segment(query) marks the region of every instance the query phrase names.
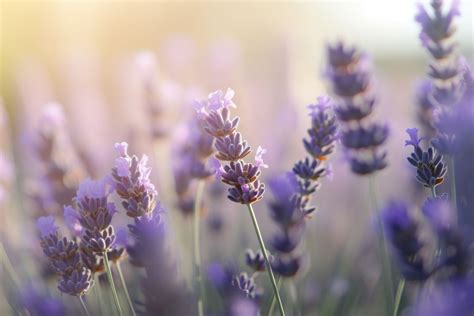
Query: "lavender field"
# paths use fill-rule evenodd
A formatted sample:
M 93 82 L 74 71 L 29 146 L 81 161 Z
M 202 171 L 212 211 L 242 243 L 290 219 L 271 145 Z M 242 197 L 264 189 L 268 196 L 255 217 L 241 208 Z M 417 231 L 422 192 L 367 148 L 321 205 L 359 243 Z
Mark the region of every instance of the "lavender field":
M 227 1 L 0 1 L 0 159 L 1 261 L 0 315 L 94 315 L 232 316 L 273 315 L 446 316 L 474 316 L 474 87 L 473 4 L 470 0 L 376 1 L 253 2 Z

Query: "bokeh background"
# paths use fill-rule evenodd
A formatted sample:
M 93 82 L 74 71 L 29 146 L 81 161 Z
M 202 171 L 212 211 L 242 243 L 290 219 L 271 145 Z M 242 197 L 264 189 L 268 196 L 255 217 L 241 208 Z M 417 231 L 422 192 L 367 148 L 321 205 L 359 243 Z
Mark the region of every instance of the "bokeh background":
M 241 117 L 241 129 L 254 149 L 259 145 L 268 149 L 266 160 L 270 166 L 263 177 L 290 169 L 293 163 L 305 155 L 301 140 L 310 124 L 305 106 L 329 91 L 322 76 L 326 44 L 342 40 L 360 47 L 373 58 L 378 102 L 376 116 L 390 124 L 391 136 L 388 144 L 389 166 L 377 178 L 378 199 L 382 201 L 392 198 L 417 199 L 411 172 L 406 162 L 403 142 L 405 129 L 416 124 L 416 86 L 425 75 L 428 58 L 418 39 L 419 27 L 415 22 L 416 2 L 387 0 L 347 1 L 178 1 L 2 1 L 0 5 L 0 95 L 6 111 L 1 139 L 5 157 L 15 162 L 10 184 L 16 193 L 14 209 L 2 209 L 2 224 L 0 230 L 19 263 L 27 262 L 28 251 L 37 246 L 31 213 L 32 202 L 27 199 L 28 183 L 38 175 L 31 151 L 31 140 L 40 125 L 49 123 L 39 120 L 45 105 L 52 101 L 60 103 L 65 113 L 67 130 L 91 177 L 102 177 L 113 164 L 113 144 L 121 139 L 129 142 L 133 152 L 152 156 L 153 176 L 158 185 L 160 198 L 168 211 L 170 236 L 184 276 L 190 278 L 190 221 L 177 210 L 171 171 L 172 151 L 175 140 L 180 137 L 181 126 L 193 114 L 192 99 L 205 97 L 209 91 L 231 87 L 236 91 L 237 114 Z M 339 154 L 332 161 L 334 178 L 325 181 L 314 199 L 319 211 L 309 223 L 305 247 L 310 255 L 306 273 L 299 281 L 302 295 L 316 301 L 321 289 L 334 287 L 335 294 L 348 290 L 342 273 L 335 273 L 335 263 L 341 252 L 355 268 L 365 272 L 369 284 L 379 271 L 369 263 L 372 211 L 369 205 L 367 179 L 350 174 L 348 166 Z M 247 217 L 240 209 L 224 199 L 213 205 L 209 202 L 207 221 L 222 220 L 224 238 L 214 238 L 212 229 L 206 231 L 204 250 L 205 265 L 214 260 L 243 265 L 243 247 L 256 246 Z M 164 110 L 160 121 L 168 133 L 157 141 L 151 138 L 143 97 L 142 78 L 151 70 L 155 79 L 154 95 Z M 473 1 L 461 1 L 461 17 L 456 21 L 460 53 L 473 62 Z M 266 235 L 275 228 L 269 218 L 265 201 L 255 206 Z M 18 265 L 19 274 L 27 278 L 35 275 L 35 264 L 31 263 Z M 236 257 L 237 249 L 242 249 L 242 256 Z M 229 241 L 237 247 L 229 247 Z

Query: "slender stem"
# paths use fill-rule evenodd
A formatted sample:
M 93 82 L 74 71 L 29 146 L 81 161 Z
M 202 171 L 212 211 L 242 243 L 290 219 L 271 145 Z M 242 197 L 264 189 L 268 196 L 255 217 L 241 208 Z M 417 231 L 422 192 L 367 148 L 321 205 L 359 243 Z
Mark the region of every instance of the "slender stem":
M 260 245 L 261 250 L 264 256 L 265 261 L 269 277 L 273 288 L 274 294 L 276 297 L 281 316 L 284 316 L 285 314 L 283 306 L 279 292 L 272 270 L 268 257 L 268 256 L 262 235 L 260 231 L 256 217 L 253 208 L 251 204 L 246 204 L 250 214 L 256 234 Z
M 276 305 L 276 298 L 275 294 L 273 294 L 271 304 L 268 312 L 268 316 L 272 316 L 274 311 L 274 309 Z M 283 282 L 283 277 L 279 276 L 278 279 L 277 284 L 278 290 L 280 290 Z
M 193 213 L 194 217 L 194 224 L 193 228 L 194 236 L 194 262 L 195 270 L 196 290 L 198 293 L 198 316 L 204 316 L 204 286 L 201 271 L 201 263 L 200 240 L 200 218 L 202 198 L 204 187 L 205 182 L 203 180 L 199 180 L 197 185 L 196 194 Z
M 382 243 L 380 249 L 380 254 L 382 261 L 382 265 L 385 276 L 388 282 L 388 294 L 385 286 L 385 292 L 388 297 L 387 302 L 393 305 L 393 299 L 394 295 L 393 290 L 393 282 L 392 278 L 391 267 L 388 250 L 386 246 L 386 236 L 384 227 L 379 213 L 379 209 L 376 191 L 375 186 L 375 176 L 371 175 L 369 178 L 369 188 L 373 206 L 375 210 L 377 215 L 379 228 L 382 234 Z
M 458 221 L 457 214 L 458 214 L 457 205 L 457 198 L 456 185 L 455 168 L 454 157 L 450 156 L 448 159 L 449 168 L 448 172 L 450 176 L 450 191 L 452 203 L 453 203 L 455 219 L 456 223 Z
M 435 186 L 433 186 L 431 187 L 431 191 L 432 197 L 436 198 L 435 197 L 437 196 L 436 191 L 436 190 Z
M 298 310 L 298 296 L 297 289 L 295 283 L 293 279 L 289 279 L 287 283 L 288 284 L 291 297 L 293 305 L 295 316 L 300 314 Z
M 78 298 L 80 302 L 82 307 L 85 314 L 85 315 L 90 316 L 90 315 L 87 308 L 82 296 L 78 296 Z
M 103 303 L 103 299 L 102 290 L 100 284 L 99 278 L 99 274 L 97 271 L 94 275 L 94 277 L 96 285 L 94 286 L 97 292 L 97 296 L 99 305 L 100 314 L 102 315 L 104 311 Z
M 126 295 L 127 301 L 133 316 L 136 316 L 136 312 L 135 312 L 131 298 L 125 281 L 121 267 L 119 262 L 117 260 L 116 265 L 117 269 L 122 286 Z
M 106 270 L 109 283 L 112 290 L 115 305 L 119 314 L 119 315 L 123 315 L 122 309 L 121 309 L 117 293 L 112 274 L 109 261 L 107 256 L 107 252 L 104 252 L 103 255 L 105 267 Z
M 402 277 L 399 281 L 396 294 L 394 310 L 393 311 L 393 316 L 397 316 L 402 296 L 404 289 L 405 283 L 405 279 L 403 278 Z

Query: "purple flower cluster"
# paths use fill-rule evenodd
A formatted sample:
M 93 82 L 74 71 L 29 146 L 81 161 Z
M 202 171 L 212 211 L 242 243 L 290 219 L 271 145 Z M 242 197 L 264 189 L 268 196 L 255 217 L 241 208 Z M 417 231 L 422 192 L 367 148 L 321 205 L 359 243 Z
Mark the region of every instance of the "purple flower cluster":
M 330 114 L 331 102 L 329 97 L 318 97 L 318 103 L 309 105 L 311 121 L 311 127 L 308 131 L 309 139 L 303 139 L 303 145 L 310 156 L 296 163 L 289 175 L 272 178 L 270 185 L 274 198 L 270 205 L 271 214 L 273 219 L 279 226 L 279 230 L 270 242 L 277 254 L 272 262 L 272 267 L 275 272 L 285 277 L 294 276 L 300 269 L 302 262 L 302 255 L 298 253 L 297 249 L 302 239 L 305 229 L 305 217 L 316 209 L 309 204 L 312 195 L 318 188 L 320 179 L 329 175 L 329 169 L 325 165 L 329 156 L 334 150 L 338 131 L 335 117 Z
M 328 45 L 327 52 L 328 64 L 325 74 L 331 86 L 332 91 L 336 99 L 335 104 L 335 112 L 342 124 L 341 141 L 345 149 L 347 157 L 350 163 L 352 172 L 361 175 L 371 174 L 386 167 L 386 152 L 380 148 L 385 142 L 388 136 L 388 127 L 383 124 L 371 122 L 367 119 L 373 111 L 375 100 L 371 87 L 371 79 L 370 64 L 367 56 L 358 52 L 356 48 L 347 47 L 344 43 L 338 42 L 334 46 Z
M 234 94 L 234 90 L 228 89 L 225 94 L 220 90 L 214 92 L 209 95 L 207 100 L 196 102 L 196 107 L 202 127 L 207 133 L 215 139 L 215 148 L 217 151 L 215 158 L 211 158 L 211 163 L 217 175 L 225 183 L 231 186 L 228 190 L 228 197 L 231 201 L 243 204 L 251 204 L 256 202 L 262 198 L 265 190 L 265 185 L 258 180 L 260 173 L 260 167 L 269 167 L 263 163 L 262 155 L 267 151 L 260 147 L 256 150 L 255 163 L 246 163 L 243 159 L 251 153 L 250 148 L 242 137 L 240 133 L 236 132 L 238 126 L 239 118 L 230 118 L 230 107 L 236 107 L 232 100 Z M 221 166 L 219 160 L 227 163 L 224 167 Z
M 411 165 L 413 165 L 416 169 L 416 179 L 424 186 L 433 190 L 440 184 L 443 183 L 447 168 L 443 160 L 443 156 L 441 154 L 437 153 L 435 148 L 430 145 L 426 151 L 420 147 L 421 140 L 423 139 L 418 137 L 418 129 L 414 128 L 409 128 L 407 132 L 410 138 L 405 141 L 405 146 L 413 146 L 413 151 L 407 159 Z
M 76 209 L 70 206 L 65 206 L 65 218 L 69 221 L 69 226 L 76 227 L 76 219 L 82 227 L 81 236 L 81 240 L 90 251 L 98 255 L 104 254 L 112 250 L 115 239 L 115 234 L 113 226 L 111 224 L 113 215 L 117 212 L 114 203 L 108 201 L 109 195 L 113 192 L 113 187 L 110 182 L 110 178 L 106 177 L 95 181 L 88 179 L 80 184 L 75 200 Z
M 147 166 L 148 161 L 148 157 L 144 154 L 140 160 L 136 155 L 129 156 L 127 151 L 128 147 L 127 143 L 124 142 L 120 143 L 116 143 L 114 147 L 118 155 L 115 162 L 115 166 L 112 170 L 112 177 L 116 192 L 122 200 L 122 205 L 126 211 L 127 215 L 133 218 L 140 217 L 149 214 L 154 210 L 157 203 L 157 192 L 154 186 L 149 179 L 151 168 Z
M 457 56 L 456 49 L 457 44 L 452 39 L 455 29 L 453 22 L 455 17 L 460 15 L 459 8 L 459 1 L 453 1 L 451 6 L 447 12 L 443 12 L 444 0 L 433 0 L 431 4 L 432 14 L 428 13 L 426 9 L 420 4 L 415 18 L 421 27 L 420 40 L 432 57 L 427 74 L 431 78 L 430 82 L 422 86 L 421 101 L 423 116 L 427 119 L 431 119 L 431 124 L 436 130 L 436 137 L 433 141 L 434 147 L 443 154 L 453 154 L 457 146 L 456 136 L 454 130 L 455 126 L 453 122 L 457 105 L 462 99 L 466 89 L 465 74 L 468 70 L 462 57 Z
M 37 222 L 37 227 L 40 231 L 41 235 L 40 244 L 44 253 L 48 258 L 53 268 L 60 277 L 58 288 L 61 292 L 76 296 L 81 296 L 86 294 L 93 284 L 91 271 L 85 267 L 81 260 L 81 258 L 78 244 L 74 241 L 67 238 L 60 238 L 58 234 L 58 228 L 55 224 L 53 215 L 46 217 L 40 217 Z
M 419 235 L 419 230 L 418 225 L 410 215 L 407 207 L 404 203 L 392 202 L 385 206 L 381 213 L 383 226 L 385 231 L 393 253 L 399 266 L 400 272 L 406 280 L 425 280 L 429 275 L 426 264 L 421 253 L 424 245 L 420 240 Z
M 191 215 L 194 209 L 194 199 L 193 188 L 194 180 L 206 179 L 213 174 L 213 170 L 209 167 L 207 162 L 209 157 L 214 153 L 214 138 L 203 131 L 194 117 L 185 127 L 175 142 L 176 146 L 173 155 L 173 171 L 175 183 L 175 188 L 178 198 L 178 206 L 184 215 Z
M 469 251 L 460 231 L 456 228 L 453 222 L 453 210 L 446 195 L 426 199 L 422 207 L 423 215 L 430 225 L 437 239 L 435 243 L 438 247 L 432 263 L 429 262 L 426 255 L 425 243 L 420 240 L 420 231 L 419 226 L 409 212 L 406 204 L 399 202 L 389 202 L 382 211 L 382 220 L 392 251 L 397 262 L 401 273 L 405 279 L 413 281 L 424 281 L 436 274 L 436 281 L 462 278 L 468 273 L 470 258 Z

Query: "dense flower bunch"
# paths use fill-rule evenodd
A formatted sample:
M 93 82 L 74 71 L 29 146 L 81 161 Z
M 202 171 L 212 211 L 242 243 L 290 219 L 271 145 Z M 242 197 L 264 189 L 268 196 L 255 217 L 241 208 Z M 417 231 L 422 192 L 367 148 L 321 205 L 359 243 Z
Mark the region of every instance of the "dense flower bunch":
M 443 182 L 447 169 L 446 165 L 443 160 L 443 156 L 441 154 L 437 153 L 435 148 L 430 145 L 426 151 L 419 146 L 422 139 L 418 137 L 418 129 L 414 128 L 407 129 L 410 139 L 405 141 L 405 146 L 413 146 L 413 151 L 407 159 L 416 169 L 416 179 L 425 187 L 430 188 L 433 192 L 436 187 Z
M 396 202 L 390 202 L 381 212 L 382 220 L 388 241 L 391 245 L 392 251 L 397 262 L 401 273 L 404 278 L 408 280 L 425 280 L 429 275 L 428 269 L 422 255 L 423 242 L 419 239 L 419 226 L 408 212 L 407 204 Z
M 115 162 L 115 166 L 112 170 L 112 177 L 116 192 L 122 200 L 122 204 L 128 216 L 135 218 L 150 214 L 154 210 L 157 203 L 157 192 L 154 186 L 149 179 L 151 168 L 147 166 L 148 156 L 144 155 L 140 159 L 135 155 L 129 156 L 127 151 L 128 147 L 127 143 L 123 142 L 121 143 L 116 143 L 114 147 L 118 155 Z
M 53 268 L 60 277 L 58 288 L 61 292 L 76 296 L 81 296 L 86 294 L 93 284 L 91 271 L 85 267 L 81 260 L 81 258 L 78 244 L 74 241 L 67 238 L 60 238 L 58 234 L 58 228 L 55 224 L 53 215 L 45 217 L 40 217 L 37 222 L 37 226 L 40 231 L 41 235 L 40 243 L 44 253 L 48 258 Z
M 183 214 L 188 215 L 192 214 L 194 207 L 193 180 L 202 180 L 206 179 L 214 173 L 207 164 L 208 159 L 214 152 L 214 138 L 203 131 L 194 117 L 178 135 L 177 139 L 173 142 L 176 146 L 173 152 L 173 171 L 175 183 L 175 188 L 178 198 L 178 205 Z
M 81 226 L 82 230 L 81 239 L 84 244 L 92 253 L 99 254 L 105 254 L 112 250 L 115 239 L 115 231 L 111 224 L 113 215 L 117 212 L 114 203 L 108 201 L 109 196 L 113 190 L 108 177 L 95 181 L 88 179 L 82 182 L 80 185 L 75 199 L 76 209 L 70 206 L 65 206 L 65 215 L 69 214 L 68 216 L 72 220 L 76 217 Z
M 329 171 L 325 164 L 329 156 L 334 150 L 337 133 L 337 126 L 335 117 L 329 113 L 331 106 L 329 97 L 319 97 L 317 103 L 309 105 L 311 121 L 311 127 L 308 131 L 309 139 L 303 139 L 304 147 L 310 156 L 296 163 L 291 172 L 286 176 L 275 177 L 269 183 L 274 199 L 270 204 L 271 216 L 278 225 L 279 229 L 270 242 L 277 254 L 272 263 L 273 270 L 280 275 L 286 277 L 294 276 L 300 269 L 302 262 L 302 255 L 296 251 L 301 241 L 305 228 L 305 217 L 316 209 L 309 205 L 310 199 L 318 188 L 320 179 L 328 175 Z
M 444 0 L 434 0 L 431 2 L 432 14 L 429 14 L 425 8 L 420 4 L 418 8 L 418 12 L 415 18 L 421 27 L 420 39 L 423 45 L 433 58 L 429 66 L 428 75 L 432 80 L 423 86 L 421 102 L 425 117 L 429 117 L 429 112 L 436 109 L 436 113 L 432 114 L 432 124 L 436 131 L 436 137 L 433 141 L 434 147 L 443 154 L 453 154 L 456 148 L 456 137 L 454 129 L 453 120 L 456 120 L 454 112 L 457 105 L 462 98 L 466 90 L 464 79 L 464 75 L 466 71 L 465 63 L 464 59 L 458 56 L 456 49 L 457 44 L 452 39 L 455 29 L 453 22 L 455 17 L 460 15 L 459 8 L 459 1 L 453 1 L 451 7 L 447 12 L 443 12 Z
M 220 90 L 214 92 L 209 95 L 207 100 L 196 102 L 196 106 L 202 127 L 208 134 L 215 138 L 216 159 L 212 159 L 213 166 L 221 181 L 232 187 L 228 189 L 228 197 L 231 201 L 244 204 L 251 204 L 256 202 L 262 198 L 265 190 L 265 185 L 258 180 L 261 173 L 260 168 L 267 167 L 262 160 L 262 156 L 266 150 L 260 147 L 256 151 L 255 163 L 246 163 L 243 159 L 251 153 L 250 147 L 242 137 L 240 133 L 236 131 L 239 121 L 238 117 L 230 119 L 230 107 L 236 107 L 232 100 L 234 94 L 234 90 L 228 89 L 225 94 Z M 220 166 L 219 160 L 227 163 L 224 167 Z
M 76 154 L 67 132 L 65 118 L 61 108 L 59 104 L 51 103 L 44 108 L 38 123 L 33 140 L 33 150 L 39 164 L 41 172 L 38 177 L 37 181 L 32 181 L 28 189 L 35 206 L 35 214 L 40 215 L 53 214 L 58 215 L 61 211 L 63 206 L 71 201 L 79 184 L 79 180 L 84 177 L 85 172 Z
M 335 112 L 342 125 L 340 138 L 353 172 L 360 175 L 365 175 L 373 173 L 386 167 L 386 153 L 381 147 L 388 138 L 388 127 L 384 124 L 370 122 L 369 117 L 372 112 L 376 100 L 371 88 L 371 76 L 369 60 L 367 56 L 359 52 L 354 48 L 347 47 L 344 43 L 340 42 L 333 46 L 329 45 L 327 51 L 328 64 L 325 74 L 330 83 L 335 100 Z
M 224 302 L 224 310 L 216 314 L 219 314 L 232 316 L 247 315 L 256 315 L 260 312 L 255 298 L 259 298 L 262 294 L 261 290 L 256 286 L 253 278 L 244 273 L 236 274 L 235 270 L 217 263 L 211 263 L 208 268 L 207 274 L 208 278 L 218 291 Z

